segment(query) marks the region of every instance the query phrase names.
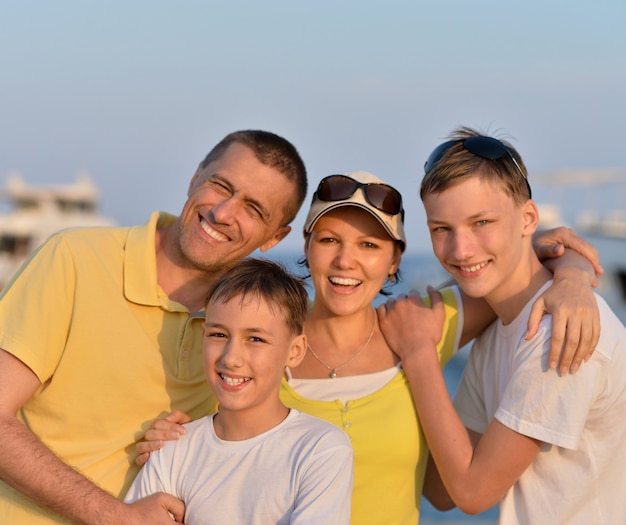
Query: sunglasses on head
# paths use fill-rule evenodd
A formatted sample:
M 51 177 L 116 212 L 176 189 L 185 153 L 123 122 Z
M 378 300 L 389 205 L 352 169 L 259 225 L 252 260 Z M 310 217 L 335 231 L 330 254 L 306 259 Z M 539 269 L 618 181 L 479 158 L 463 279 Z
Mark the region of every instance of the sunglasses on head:
M 532 197 L 531 189 L 526 176 L 515 158 L 509 148 L 499 140 L 492 137 L 484 136 L 473 136 L 469 138 L 458 140 L 450 140 L 441 144 L 433 150 L 424 165 L 425 176 L 432 171 L 447 151 L 453 146 L 459 142 L 461 142 L 465 149 L 477 156 L 484 159 L 493 160 L 497 160 L 507 155 L 514 164 L 518 171 L 522 176 L 525 182 L 529 192 L 529 197 Z
M 399 192 L 391 186 L 380 183 L 362 183 L 344 175 L 331 175 L 321 180 L 315 194 L 318 200 L 330 202 L 346 200 L 353 196 L 357 189 L 361 189 L 365 199 L 368 203 L 378 210 L 393 216 L 399 213 L 404 214 L 402 203 L 402 198 Z

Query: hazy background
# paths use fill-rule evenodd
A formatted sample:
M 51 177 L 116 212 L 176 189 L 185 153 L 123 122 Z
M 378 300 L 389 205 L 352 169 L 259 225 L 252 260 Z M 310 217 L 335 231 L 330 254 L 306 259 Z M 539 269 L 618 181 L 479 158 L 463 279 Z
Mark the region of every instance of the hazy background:
M 425 157 L 459 123 L 506 134 L 524 157 L 536 186 L 545 172 L 572 167 L 626 168 L 625 122 L 626 115 L 626 3 L 622 0 L 586 2 L 531 0 L 520 2 L 484 1 L 273 1 L 107 1 L 0 1 L 0 185 L 11 170 L 18 170 L 29 183 L 70 183 L 78 170 L 87 170 L 102 191 L 103 211 L 121 224 L 143 223 L 154 208 L 177 213 L 183 204 L 188 181 L 206 152 L 228 132 L 243 128 L 263 128 L 285 136 L 296 145 L 308 166 L 312 192 L 318 180 L 327 174 L 362 169 L 371 171 L 400 189 L 406 197 L 409 251 L 429 251 L 417 190 Z M 297 232 L 283 242 L 283 248 L 300 248 L 303 212 L 293 224 Z

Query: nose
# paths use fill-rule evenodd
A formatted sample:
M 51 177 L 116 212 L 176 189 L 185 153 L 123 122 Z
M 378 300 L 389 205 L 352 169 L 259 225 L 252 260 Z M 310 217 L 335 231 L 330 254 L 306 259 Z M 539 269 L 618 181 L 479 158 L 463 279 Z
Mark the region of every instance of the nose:
M 228 224 L 232 223 L 235 216 L 237 212 L 239 206 L 235 198 L 230 197 L 221 201 L 214 205 L 211 209 L 211 213 L 217 223 L 224 224 Z
M 456 260 L 461 261 L 468 260 L 476 253 L 474 240 L 470 232 L 455 230 L 448 238 L 448 250 L 453 255 Z
M 344 269 L 349 269 L 353 267 L 355 263 L 355 248 L 350 245 L 346 243 L 339 243 L 338 246 L 337 251 L 335 255 L 334 262 L 337 268 Z
M 234 369 L 243 366 L 243 348 L 241 344 L 236 342 L 231 339 L 223 348 L 222 355 L 220 360 L 224 366 L 230 369 Z

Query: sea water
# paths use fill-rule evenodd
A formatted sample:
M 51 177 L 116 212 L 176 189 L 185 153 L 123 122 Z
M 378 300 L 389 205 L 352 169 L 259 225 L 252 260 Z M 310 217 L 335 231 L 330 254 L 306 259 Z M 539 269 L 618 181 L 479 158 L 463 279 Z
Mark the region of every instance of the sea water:
M 620 270 L 626 271 L 626 239 L 618 239 L 598 237 L 588 237 L 589 241 L 598 249 L 605 274 L 601 279 L 597 290 L 600 295 L 604 297 L 623 323 L 626 323 L 626 297 L 615 274 Z M 447 280 L 449 276 L 441 267 L 433 255 L 426 253 L 405 253 L 400 267 L 401 279 L 391 290 L 393 294 L 405 293 L 413 288 L 425 295 L 428 284 L 436 287 Z M 478 515 L 473 516 L 467 515 L 457 509 L 440 513 L 423 498 L 420 525 L 496 525 L 498 512 L 496 507 Z M 465 348 L 444 367 L 444 377 L 450 393 L 454 395 L 466 362 L 469 348 Z M 304 254 L 302 252 L 283 251 L 277 248 L 256 256 L 264 257 L 280 262 L 296 274 L 306 275 L 307 269 L 297 264 Z M 387 299 L 383 296 L 379 296 L 374 304 L 380 304 Z

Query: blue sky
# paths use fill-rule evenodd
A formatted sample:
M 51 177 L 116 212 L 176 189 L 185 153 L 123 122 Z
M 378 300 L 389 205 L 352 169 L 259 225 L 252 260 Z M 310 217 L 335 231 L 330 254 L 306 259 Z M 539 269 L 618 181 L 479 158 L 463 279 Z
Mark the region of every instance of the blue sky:
M 428 251 L 423 212 L 417 194 L 423 162 L 431 150 L 457 125 L 463 124 L 506 135 L 524 156 L 534 186 L 540 185 L 542 173 L 571 167 L 626 168 L 625 132 L 626 112 L 626 3 L 621 0 L 586 2 L 531 0 L 523 2 L 483 1 L 272 1 L 114 1 L 105 2 L 0 0 L 0 180 L 14 169 L 32 183 L 70 183 L 78 170 L 87 170 L 103 192 L 103 210 L 120 224 L 142 223 L 154 208 L 177 213 L 184 202 L 187 185 L 203 155 L 226 133 L 241 128 L 263 128 L 280 134 L 294 142 L 307 164 L 312 188 L 326 174 L 364 169 L 372 172 L 399 188 L 405 196 L 410 251 Z M 282 242 L 284 248 L 299 249 L 304 212 L 294 221 L 295 232 Z

